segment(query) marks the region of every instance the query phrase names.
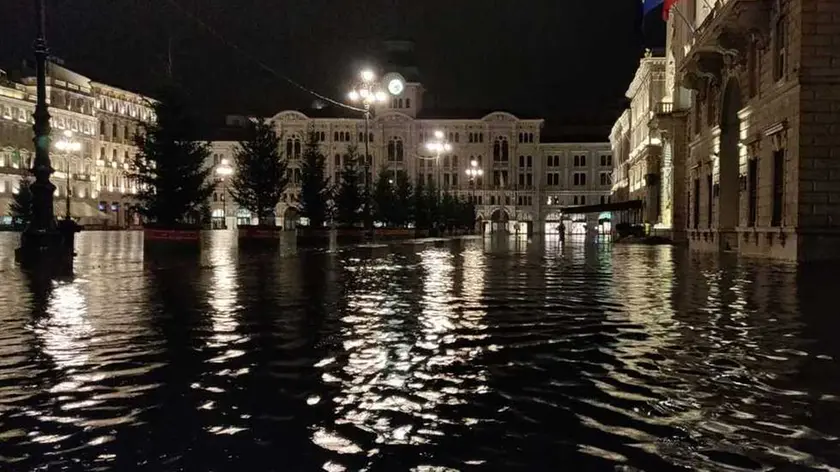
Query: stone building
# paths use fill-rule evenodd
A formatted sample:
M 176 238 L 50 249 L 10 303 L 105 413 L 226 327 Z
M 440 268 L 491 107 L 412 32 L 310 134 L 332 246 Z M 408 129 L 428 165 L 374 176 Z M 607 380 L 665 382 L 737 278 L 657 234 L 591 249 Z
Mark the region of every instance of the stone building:
M 678 204 L 683 187 L 683 180 L 677 179 L 680 157 L 675 151 L 674 142 L 675 130 L 680 129 L 680 123 L 667 120 L 673 112 L 673 101 L 670 95 L 666 78 L 667 58 L 648 51 L 642 59 L 626 94 L 630 105 L 616 121 L 612 129 L 610 140 L 615 158 L 615 176 L 613 190 L 616 201 L 639 200 L 642 204 L 641 215 L 634 215 L 637 223 L 644 223 L 652 233 L 668 236 L 678 241 L 684 238 L 682 219 L 683 208 Z
M 136 190 L 125 180 L 126 160 L 135 150 L 126 137 L 126 130 L 133 131 L 140 121 L 153 118 L 149 101 L 145 97 L 93 82 L 88 78 L 52 62 L 48 68 L 47 91 L 52 133 L 52 146 L 50 155 L 54 171 L 51 179 L 56 186 L 55 213 L 59 218 L 66 215 L 69 194 L 70 215 L 84 224 L 127 225 L 130 221 L 126 216 L 124 199 Z M 27 77 L 15 82 L 0 70 L 0 225 L 10 224 L 9 205 L 18 189 L 21 178 L 27 174 L 34 158 L 33 133 L 32 129 L 35 104 L 35 77 Z M 63 141 L 78 143 L 78 148 L 63 148 L 57 144 Z M 117 140 L 112 140 L 114 125 L 121 134 Z
M 671 104 L 664 100 L 660 123 L 681 124 L 687 141 L 684 166 L 686 225 L 690 248 L 708 251 L 726 251 L 791 260 L 814 260 L 840 257 L 840 96 L 840 0 L 728 0 L 722 1 L 684 0 L 677 3 L 668 23 L 668 76 Z
M 96 151 L 96 160 L 98 196 L 98 209 L 106 214 L 110 222 L 119 226 L 128 226 L 139 223 L 136 216 L 132 214 L 130 207 L 132 196 L 137 191 L 136 184 L 126 177 L 130 162 L 137 150 L 134 142 L 134 138 L 140 124 L 153 119 L 152 101 L 145 96 L 97 82 L 91 82 L 97 119 L 98 147 Z
M 541 143 L 542 119 L 521 118 L 502 111 L 477 113 L 428 110 L 422 107 L 422 86 L 409 82 L 404 92 L 378 109 L 369 124 L 370 179 L 375 180 L 380 172 L 406 171 L 413 180 L 421 178 L 455 195 L 474 199 L 478 206 L 478 224 L 484 232 L 532 233 L 557 231 L 562 213 L 569 219 L 573 213 L 566 208 L 609 201 L 612 187 L 612 155 L 608 142 Z M 364 121 L 361 116 L 334 108 L 301 111 L 291 110 L 283 111 L 270 118 L 282 140 L 283 152 L 289 159 L 290 186 L 277 209 L 278 224 L 288 228 L 296 225 L 301 173 L 300 167 L 306 133 L 311 130 L 318 134 L 321 148 L 326 157 L 326 173 L 334 183 L 340 179 L 340 172 L 349 146 L 356 146 L 364 154 Z M 223 202 L 224 184 L 219 180 L 220 187 L 211 204 L 211 210 L 218 219 L 225 208 L 227 225 L 251 222 L 251 215 L 228 200 Z M 212 166 L 234 162 L 236 141 L 213 141 Z M 453 150 L 437 158 L 427 150 L 425 144 L 433 139 L 435 131 L 441 131 Z M 467 173 L 470 168 L 482 169 L 483 176 L 471 179 Z

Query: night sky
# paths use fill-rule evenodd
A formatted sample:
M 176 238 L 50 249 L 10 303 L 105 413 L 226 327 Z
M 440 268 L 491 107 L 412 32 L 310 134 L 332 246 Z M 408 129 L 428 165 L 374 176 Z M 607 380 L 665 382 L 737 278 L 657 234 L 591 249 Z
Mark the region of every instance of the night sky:
M 553 118 L 583 118 L 609 122 L 616 115 L 645 44 L 652 45 L 665 33 L 658 18 L 648 19 L 644 34 L 640 19 L 640 3 L 636 0 L 526 0 L 122 0 L 48 0 L 48 43 L 53 54 L 63 59 L 67 67 L 107 84 L 153 95 L 166 70 L 168 42 L 171 37 L 175 77 L 202 98 L 207 112 L 272 114 L 282 109 L 307 107 L 314 99 L 280 79 L 263 71 L 242 53 L 230 48 L 168 2 L 175 1 L 248 54 L 257 56 L 275 70 L 326 95 L 341 98 L 361 65 L 374 64 L 385 38 L 405 38 L 415 41 L 417 58 L 429 101 L 437 108 L 501 109 Z M 33 0 L 4 0 L 0 20 L 0 64 L 7 70 L 16 69 L 23 59 L 30 58 L 34 33 Z

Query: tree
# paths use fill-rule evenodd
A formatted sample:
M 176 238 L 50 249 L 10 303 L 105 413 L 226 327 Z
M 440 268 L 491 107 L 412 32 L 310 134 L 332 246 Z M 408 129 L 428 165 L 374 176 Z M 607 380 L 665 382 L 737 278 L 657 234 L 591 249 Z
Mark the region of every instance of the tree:
M 303 158 L 301 169 L 301 193 L 300 198 L 301 216 L 308 218 L 310 227 L 319 228 L 323 226 L 327 219 L 331 194 L 329 186 L 329 180 L 325 175 L 325 155 L 320 151 L 319 136 L 314 130 L 310 130 L 304 143 Z
M 459 218 L 460 224 L 464 229 L 471 232 L 474 230 L 476 223 L 476 209 L 474 201 L 471 199 L 461 199 L 460 204 Z
M 458 225 L 459 219 L 459 203 L 457 199 L 447 191 L 440 201 L 438 222 L 440 226 L 446 229 L 450 229 Z
M 19 188 L 17 193 L 13 195 L 13 200 L 10 205 L 10 214 L 14 226 L 20 228 L 26 227 L 31 220 L 32 216 L 33 195 L 30 186 L 32 182 L 30 178 L 22 178 L 19 183 Z
M 231 180 L 229 190 L 234 201 L 240 206 L 257 215 L 260 225 L 269 224 L 269 220 L 273 218 L 275 210 L 288 184 L 287 167 L 287 159 L 280 153 L 280 139 L 274 130 L 272 123 L 264 121 L 259 121 L 252 124 L 250 138 L 240 142 L 235 154 L 235 172 Z
M 401 170 L 397 172 L 394 194 L 393 223 L 399 227 L 405 227 L 410 221 L 414 221 L 415 210 L 413 190 L 409 176 L 405 171 Z
M 366 197 L 362 188 L 363 176 L 360 166 L 362 157 L 359 153 L 356 146 L 350 146 L 344 160 L 344 166 L 341 172 L 341 181 L 338 188 L 335 200 L 337 217 L 339 224 L 346 227 L 355 227 L 362 217 L 361 213 Z
M 398 205 L 396 199 L 393 178 L 393 174 L 387 171 L 384 167 L 379 172 L 374 188 L 373 197 L 375 219 L 388 226 L 395 224 L 395 211 Z
M 197 224 L 196 217 L 214 190 L 214 185 L 211 179 L 212 167 L 206 167 L 205 163 L 210 154 L 209 144 L 193 140 L 196 135 L 195 122 L 189 111 L 185 96 L 173 88 L 168 88 L 161 93 L 161 100 L 153 104 L 156 120 L 141 124 L 141 131 L 135 135 L 134 140 L 139 151 L 132 157 L 129 175 L 138 185 L 137 203 L 134 209 L 149 223 L 166 228 L 171 228 L 186 224 Z
M 442 222 L 441 203 L 439 198 L 439 194 L 435 182 L 431 180 L 425 188 L 426 192 L 424 197 L 426 208 L 429 229 L 442 226 Z
M 416 229 L 428 229 L 431 222 L 429 210 L 429 204 L 426 189 L 422 175 L 418 175 L 417 183 L 416 184 L 413 195 L 414 220 Z

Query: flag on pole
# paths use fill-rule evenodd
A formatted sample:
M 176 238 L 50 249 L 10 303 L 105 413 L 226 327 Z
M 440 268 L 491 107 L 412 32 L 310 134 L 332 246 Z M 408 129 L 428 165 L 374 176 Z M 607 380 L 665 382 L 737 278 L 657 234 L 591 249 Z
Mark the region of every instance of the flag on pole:
M 658 6 L 662 5 L 664 0 L 642 0 L 642 4 L 643 16 L 647 15 L 653 10 L 657 8 Z
M 664 0 L 663 15 L 663 20 L 668 21 L 670 15 L 670 11 L 672 7 L 676 4 L 678 0 Z

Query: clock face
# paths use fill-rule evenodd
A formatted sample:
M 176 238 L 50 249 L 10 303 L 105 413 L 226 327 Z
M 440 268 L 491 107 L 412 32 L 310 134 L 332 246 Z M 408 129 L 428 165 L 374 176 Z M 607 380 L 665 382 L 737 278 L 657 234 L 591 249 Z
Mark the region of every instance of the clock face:
M 388 88 L 389 92 L 393 95 L 398 95 L 402 93 L 404 89 L 404 83 L 400 79 L 394 78 L 388 82 Z

